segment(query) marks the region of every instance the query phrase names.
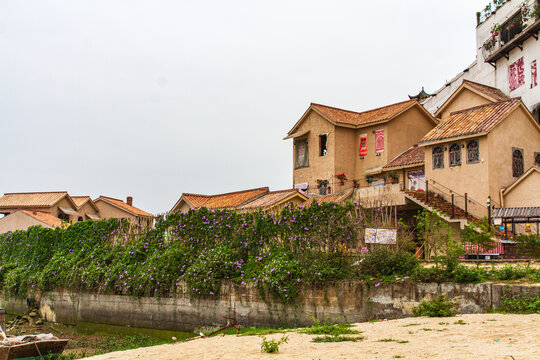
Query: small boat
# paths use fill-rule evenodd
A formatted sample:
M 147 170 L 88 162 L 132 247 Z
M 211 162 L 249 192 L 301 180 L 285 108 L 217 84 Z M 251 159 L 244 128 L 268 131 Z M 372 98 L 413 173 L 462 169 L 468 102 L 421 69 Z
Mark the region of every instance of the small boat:
M 3 341 L 0 341 L 0 360 L 21 359 L 38 359 L 49 354 L 61 354 L 69 341 L 68 339 L 59 339 L 50 334 L 41 334 L 39 335 L 29 335 L 14 337 L 9 337 Z

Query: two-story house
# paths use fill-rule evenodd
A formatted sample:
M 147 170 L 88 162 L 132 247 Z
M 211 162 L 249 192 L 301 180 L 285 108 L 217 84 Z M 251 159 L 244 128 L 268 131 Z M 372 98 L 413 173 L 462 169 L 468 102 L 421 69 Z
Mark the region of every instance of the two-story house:
M 312 103 L 303 115 L 292 128 L 284 139 L 293 139 L 293 186 L 313 194 L 324 194 L 342 191 L 353 187 L 382 185 L 385 181 L 382 167 L 398 155 L 420 141 L 422 137 L 437 125 L 438 121 L 415 100 L 408 100 L 379 108 L 361 112 L 351 111 Z

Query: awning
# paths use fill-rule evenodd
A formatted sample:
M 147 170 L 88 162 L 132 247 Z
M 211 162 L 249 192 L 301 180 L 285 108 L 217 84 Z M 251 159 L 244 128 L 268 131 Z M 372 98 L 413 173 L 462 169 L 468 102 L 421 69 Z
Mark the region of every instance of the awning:
M 89 218 L 93 220 L 100 220 L 100 217 L 98 215 L 86 213 L 85 215 Z
M 59 207 L 59 208 L 64 214 L 69 215 L 73 215 L 78 216 L 79 214 L 71 208 Z
M 284 138 L 283 139 L 283 140 L 287 140 L 287 139 L 300 137 L 310 132 L 310 130 L 304 130 L 306 131 L 302 131 L 294 133 L 289 135 Z
M 382 172 L 383 167 L 377 167 L 375 168 L 371 168 L 364 171 L 364 175 L 371 175 L 383 173 Z

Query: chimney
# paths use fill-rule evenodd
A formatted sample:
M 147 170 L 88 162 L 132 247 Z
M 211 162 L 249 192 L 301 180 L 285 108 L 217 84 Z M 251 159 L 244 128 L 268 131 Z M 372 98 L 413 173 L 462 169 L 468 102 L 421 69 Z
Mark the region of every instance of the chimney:
M 132 196 L 128 196 L 126 200 L 126 203 L 131 206 L 132 206 L 133 202 L 133 198 Z

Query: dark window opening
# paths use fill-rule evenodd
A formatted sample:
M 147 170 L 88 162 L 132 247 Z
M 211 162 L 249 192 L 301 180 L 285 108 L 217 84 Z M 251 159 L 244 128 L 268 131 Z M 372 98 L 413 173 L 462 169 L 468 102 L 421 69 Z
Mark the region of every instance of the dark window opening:
M 444 168 L 444 151 L 442 147 L 440 146 L 436 146 L 438 147 L 434 147 L 432 151 L 432 155 L 433 169 L 440 169 Z
M 461 144 L 457 143 L 450 145 L 449 152 L 450 159 L 449 164 L 451 166 L 457 166 L 461 165 Z
M 532 112 L 533 116 L 538 123 L 540 124 L 540 104 L 538 104 L 533 108 Z
M 320 142 L 320 156 L 326 156 L 327 154 L 327 134 L 324 134 L 319 136 Z
M 295 168 L 309 167 L 308 141 L 307 139 L 302 139 L 304 140 L 299 140 L 295 142 Z
M 78 219 L 79 223 L 81 221 L 84 221 L 83 217 L 79 216 Z
M 467 163 L 478 163 L 479 161 L 479 145 L 478 140 L 471 140 L 467 142 Z
M 534 155 L 534 159 L 535 165 L 540 166 L 540 152 L 535 152 Z
M 521 11 L 517 13 L 501 26 L 501 39 L 502 45 L 506 44 L 511 40 L 517 35 L 523 31 L 524 25 L 522 20 L 522 16 Z
M 513 148 L 512 159 L 512 169 L 513 177 L 518 177 L 522 175 L 524 171 L 523 154 L 523 150 L 521 149 Z
M 69 215 L 63 213 L 59 213 L 57 217 L 62 220 L 69 222 Z

